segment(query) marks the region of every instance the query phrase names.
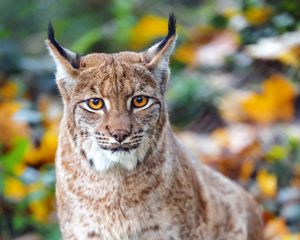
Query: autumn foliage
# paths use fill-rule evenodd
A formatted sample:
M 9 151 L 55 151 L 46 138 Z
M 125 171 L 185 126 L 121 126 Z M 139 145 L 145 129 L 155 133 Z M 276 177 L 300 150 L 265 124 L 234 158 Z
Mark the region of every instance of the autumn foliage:
M 265 236 L 267 240 L 300 240 L 300 153 L 299 90 L 300 36 L 299 27 L 300 9 L 296 2 L 291 0 L 275 1 L 255 1 L 245 0 L 226 5 L 221 1 L 199 5 L 198 1 L 175 1 L 174 7 L 178 20 L 178 36 L 177 47 L 171 63 L 172 75 L 167 96 L 171 121 L 180 139 L 199 161 L 209 165 L 235 181 L 253 194 L 264 210 Z M 79 1 L 74 1 L 80 12 L 67 1 L 63 1 L 65 5 L 44 9 L 44 14 L 53 14 L 35 24 L 23 19 L 29 30 L 23 30 L 18 24 L 12 25 L 20 16 L 40 18 L 42 8 L 30 6 L 19 15 L 3 20 L 8 27 L 0 27 L 0 37 L 10 44 L 4 46 L 0 43 L 0 239 L 13 239 L 24 235 L 32 239 L 60 239 L 55 208 L 54 189 L 55 183 L 54 162 L 59 121 L 62 113 L 62 105 L 54 81 L 54 69 L 43 44 L 48 19 L 52 18 L 64 45 L 81 54 L 97 51 L 109 52 L 127 49 L 142 50 L 165 35 L 167 24 L 168 4 L 154 1 L 150 4 L 145 1 L 134 2 L 130 1 L 87 1 L 83 4 Z M 17 9 L 26 8 L 20 3 L 15 3 Z M 16 53 L 7 46 L 13 49 L 25 48 Z M 89 14 L 83 14 L 82 7 Z

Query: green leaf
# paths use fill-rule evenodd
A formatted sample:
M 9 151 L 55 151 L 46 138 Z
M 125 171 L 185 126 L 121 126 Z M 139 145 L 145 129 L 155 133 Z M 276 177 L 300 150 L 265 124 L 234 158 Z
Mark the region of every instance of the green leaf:
M 1 162 L 3 166 L 5 171 L 7 171 L 11 172 L 17 164 L 21 162 L 23 158 L 27 147 L 29 143 L 29 140 L 27 139 L 21 138 L 16 140 L 14 148 L 8 153 L 4 155 L 1 156 L 1 159 L 0 164 Z
M 288 155 L 288 152 L 286 147 L 284 146 L 278 145 L 274 145 L 269 151 L 266 156 L 271 159 L 277 160 L 281 160 L 285 159 Z
M 61 238 L 61 236 L 60 232 L 59 227 L 58 225 L 54 225 L 48 233 L 47 231 L 46 238 L 44 239 L 49 240 L 60 240 Z
M 28 223 L 28 221 L 26 217 L 21 215 L 15 215 L 13 218 L 13 222 L 14 230 L 18 231 L 23 230 L 27 227 Z
M 225 17 L 221 15 L 216 15 L 216 17 L 215 15 L 211 21 L 211 24 L 217 28 L 222 29 L 226 27 L 228 23 L 228 19 Z

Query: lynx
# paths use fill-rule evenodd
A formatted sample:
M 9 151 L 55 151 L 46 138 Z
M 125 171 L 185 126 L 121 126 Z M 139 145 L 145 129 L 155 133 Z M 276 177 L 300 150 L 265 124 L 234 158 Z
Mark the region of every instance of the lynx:
M 178 142 L 170 126 L 165 98 L 170 73 L 169 66 L 169 59 L 176 42 L 176 19 L 171 13 L 168 24 L 168 33 L 164 39 L 143 52 L 122 52 L 111 54 L 97 53 L 81 56 L 62 47 L 55 39 L 53 27 L 49 23 L 47 46 L 56 64 L 56 81 L 64 102 L 64 112 L 60 127 L 59 142 L 56 158 L 56 197 L 61 231 L 64 239 L 147 240 L 258 240 L 262 239 L 262 223 L 260 210 L 252 198 L 243 189 L 220 174 L 197 161 L 192 160 Z

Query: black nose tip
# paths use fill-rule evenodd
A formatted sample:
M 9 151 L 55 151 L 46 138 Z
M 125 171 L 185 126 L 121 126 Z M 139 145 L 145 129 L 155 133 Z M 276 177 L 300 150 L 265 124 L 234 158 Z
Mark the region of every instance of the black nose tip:
M 124 141 L 129 135 L 129 132 L 125 130 L 120 129 L 116 129 L 118 130 L 114 130 L 112 133 L 112 136 L 120 143 Z

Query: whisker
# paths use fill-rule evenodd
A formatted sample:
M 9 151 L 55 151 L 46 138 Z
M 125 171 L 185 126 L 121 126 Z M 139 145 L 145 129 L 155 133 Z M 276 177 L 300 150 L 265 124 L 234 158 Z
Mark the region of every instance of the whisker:
M 131 139 L 142 138 L 144 136 L 142 135 L 133 135 L 135 136 L 131 137 Z
M 107 138 L 96 137 L 97 140 L 101 140 L 108 141 L 110 140 Z
M 134 140 L 136 141 L 131 141 L 127 143 L 129 144 L 136 144 L 142 142 L 139 140 Z

